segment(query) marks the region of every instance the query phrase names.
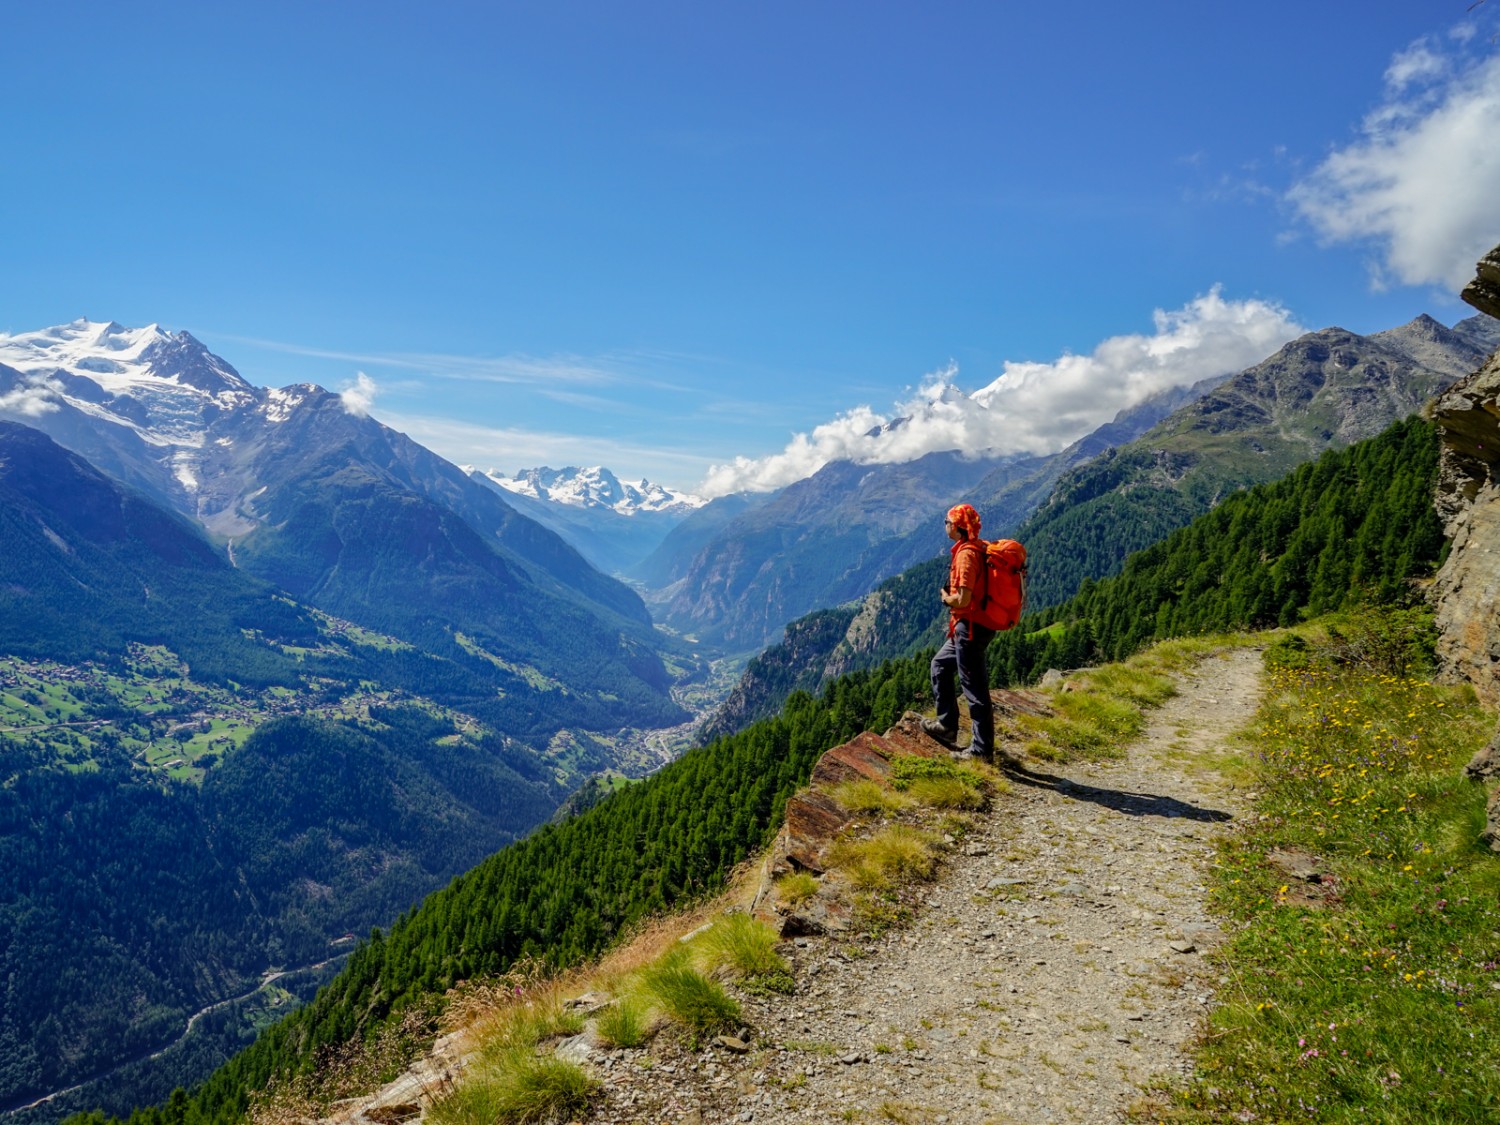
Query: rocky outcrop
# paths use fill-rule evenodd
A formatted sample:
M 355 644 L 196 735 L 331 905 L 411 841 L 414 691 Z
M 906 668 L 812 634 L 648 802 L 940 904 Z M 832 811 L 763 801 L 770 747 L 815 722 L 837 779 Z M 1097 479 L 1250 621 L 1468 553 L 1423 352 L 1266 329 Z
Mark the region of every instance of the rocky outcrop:
M 825 753 L 814 768 L 807 788 L 787 800 L 783 827 L 768 850 L 761 872 L 761 883 L 750 910 L 775 926 L 782 935 L 843 933 L 852 924 L 851 903 L 839 879 L 830 875 L 826 858 L 830 846 L 857 826 L 857 815 L 839 804 L 830 791 L 842 782 L 865 779 L 888 785 L 893 761 L 900 755 L 947 759 L 951 751 L 922 731 L 920 715 L 908 711 L 899 722 L 880 736 L 868 731 Z M 997 743 L 1005 755 L 1005 744 L 1016 731 L 1016 715 L 1043 716 L 1053 713 L 1042 692 L 993 689 L 990 694 L 995 707 Z M 794 903 L 783 900 L 777 893 L 777 880 L 800 871 L 818 879 L 818 890 L 809 897 Z
M 1492 780 L 1500 778 L 1500 731 L 1497 731 L 1486 746 L 1475 753 L 1465 768 L 1465 776 L 1471 780 Z
M 1472 306 L 1493 317 L 1500 318 L 1500 246 L 1478 261 L 1476 278 L 1463 290 L 1462 298 Z
M 1451 542 L 1450 552 L 1432 589 L 1439 634 L 1437 653 L 1445 674 L 1469 681 L 1486 707 L 1500 707 L 1500 352 L 1495 353 L 1472 374 L 1459 381 L 1438 399 L 1432 412 L 1442 439 L 1436 506 Z M 1499 246 L 1478 263 L 1476 280 L 1463 291 L 1464 300 L 1491 316 L 1500 316 L 1500 250 Z M 1500 733 L 1467 765 L 1465 774 L 1475 780 L 1491 780 L 1500 770 L 1500 737 Z M 1500 789 L 1499 785 L 1490 793 L 1483 843 L 1500 853 Z
M 1452 386 L 1436 400 L 1433 415 L 1440 429 L 1442 443 L 1436 505 L 1453 545 L 1432 589 L 1440 636 L 1437 654 L 1447 674 L 1470 681 L 1486 706 L 1500 707 L 1500 353 L 1494 354 L 1472 374 Z M 1499 248 L 1484 261 L 1500 265 Z

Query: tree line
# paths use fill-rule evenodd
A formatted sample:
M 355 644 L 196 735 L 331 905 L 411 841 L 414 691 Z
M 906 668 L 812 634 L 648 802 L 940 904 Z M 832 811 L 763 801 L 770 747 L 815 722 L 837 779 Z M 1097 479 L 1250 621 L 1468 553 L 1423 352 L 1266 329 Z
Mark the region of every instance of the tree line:
M 1285 625 L 1362 602 L 1391 603 L 1414 597 L 1410 579 L 1431 574 L 1444 558 L 1446 542 L 1432 503 L 1438 458 L 1436 426 L 1413 416 L 1372 439 L 1323 455 L 1280 480 L 1232 494 L 1212 510 L 1158 543 L 1130 556 L 1118 575 L 1097 582 L 1086 578 L 1073 598 L 1027 616 L 1015 630 L 998 636 L 990 651 L 991 679 L 997 685 L 1032 683 L 1046 670 L 1120 659 L 1156 639 L 1217 631 Z

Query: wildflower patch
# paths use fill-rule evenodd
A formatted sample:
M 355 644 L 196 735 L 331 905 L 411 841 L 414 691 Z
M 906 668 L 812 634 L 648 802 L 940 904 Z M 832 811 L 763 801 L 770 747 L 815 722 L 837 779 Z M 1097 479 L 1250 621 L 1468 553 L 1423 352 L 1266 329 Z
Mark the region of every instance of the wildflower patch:
M 1225 984 L 1198 1053 L 1198 1071 L 1166 1116 L 1178 1121 L 1492 1121 L 1500 1109 L 1500 860 L 1481 848 L 1485 792 L 1461 776 L 1462 765 L 1488 735 L 1494 720 L 1476 708 L 1470 690 L 1323 660 L 1314 652 L 1306 661 L 1271 667 L 1269 691 L 1251 738 L 1257 760 L 1260 818 L 1221 845 L 1212 901 L 1236 934 L 1218 955 Z

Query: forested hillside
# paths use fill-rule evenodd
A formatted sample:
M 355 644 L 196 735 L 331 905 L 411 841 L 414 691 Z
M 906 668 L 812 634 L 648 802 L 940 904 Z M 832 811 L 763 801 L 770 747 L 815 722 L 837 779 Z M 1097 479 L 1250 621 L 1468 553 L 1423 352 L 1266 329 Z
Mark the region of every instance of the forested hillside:
M 102 1072 L 121 1061 L 176 1040 L 191 1012 L 254 987 L 267 967 L 286 970 L 321 962 L 349 949 L 339 939 L 396 916 L 414 899 L 547 817 L 562 794 L 550 777 L 526 774 L 528 758 L 495 745 L 458 739 L 452 725 L 412 708 L 389 708 L 361 726 L 294 718 L 266 724 L 208 774 L 202 786 L 144 775 L 130 754 L 102 742 L 87 770 L 50 769 L 44 754 L 0 734 L 0 980 L 6 981 L 0 1017 L 0 1109 Z M 149 1100 L 241 1046 L 254 1027 L 231 1019 L 154 1069 L 114 1083 L 108 1096 Z
M 991 677 L 996 684 L 1032 681 L 1049 667 L 1065 668 L 1122 657 L 1154 639 L 1235 628 L 1283 625 L 1363 601 L 1392 602 L 1415 596 L 1409 579 L 1431 575 L 1440 562 L 1446 543 L 1431 501 L 1439 451 L 1435 426 L 1412 417 L 1375 438 L 1323 456 L 1280 481 L 1237 494 L 1160 543 L 1132 555 L 1116 578 L 1090 582 L 1065 603 L 1027 616 L 1018 628 L 997 638 L 991 650 Z
M 420 897 L 548 818 L 575 779 L 605 767 L 641 772 L 647 765 L 618 743 L 620 727 L 632 712 L 673 719 L 678 707 L 643 683 L 662 674 L 654 654 L 636 674 L 612 674 L 633 657 L 623 643 L 588 664 L 595 694 L 575 696 L 529 667 L 500 667 L 472 636 L 432 627 L 440 655 L 314 610 L 237 568 L 187 520 L 108 478 L 36 429 L 0 420 L 0 982 L 0 1111 L 109 1072 L 107 1094 L 122 1111 L 205 1075 L 253 1033 L 251 1009 L 286 999 L 275 991 L 196 1023 L 193 1038 L 154 1063 L 114 1074 L 115 1066 L 175 1042 L 192 1015 L 253 988 L 266 972 L 316 964 L 353 948 L 352 936 L 395 918 Z M 548 744 L 558 725 L 592 719 L 606 735 Z M 573 649 L 587 654 L 598 634 L 578 632 Z M 305 974 L 281 986 L 311 992 Z M 572 601 L 546 603 L 583 614 Z
M 1186 406 L 1123 418 L 1031 469 L 1015 464 L 998 468 L 963 497 L 983 514 L 985 535 L 1019 538 L 1030 553 L 1029 605 L 1042 609 L 1072 596 L 1084 582 L 1116 574 L 1129 554 L 1155 543 L 1236 492 L 1278 478 L 1324 451 L 1374 436 L 1394 421 L 1417 411 L 1434 392 L 1475 368 L 1500 340 L 1500 322 L 1485 315 L 1469 317 L 1448 328 L 1425 314 L 1404 325 L 1365 337 L 1336 327 L 1306 334 L 1251 369 L 1183 391 Z M 888 596 L 889 583 L 864 598 L 858 609 L 839 609 L 848 623 L 846 635 L 838 636 L 827 610 L 787 625 L 785 638 L 752 661 L 736 691 L 706 728 L 721 732 L 771 712 L 792 686 L 810 689 L 848 668 L 868 666 L 903 649 L 917 616 Z M 941 553 L 942 540 L 919 526 L 896 552 L 909 561 Z M 898 582 L 926 572 L 941 583 L 942 564 L 930 561 L 908 570 Z M 930 642 L 939 612 L 927 612 L 917 633 Z
M 1402 327 L 1366 337 L 1333 327 L 1301 337 L 1264 362 L 1241 373 L 1143 435 L 1062 476 L 1050 497 L 1013 534 L 1027 544 L 1033 559 L 1031 602 L 1040 609 L 1074 595 L 1084 580 L 1116 574 L 1128 554 L 1149 546 L 1243 488 L 1278 479 L 1327 448 L 1341 448 L 1376 435 L 1396 420 L 1415 412 L 1437 391 L 1479 364 L 1492 347 L 1494 321 L 1480 315 L 1460 322 L 1451 329 L 1424 315 Z
M 1410 418 L 1377 437 L 1303 466 L 1282 482 L 1234 492 L 1180 534 L 1132 556 L 1124 571 L 1137 584 L 1143 568 L 1175 542 L 1173 582 L 1185 567 L 1201 584 L 1191 589 L 1190 609 L 1161 608 L 1164 587 L 1145 591 L 1092 577 L 1116 569 L 1117 544 L 1134 536 L 1136 526 L 1156 527 L 1160 539 L 1190 517 L 1192 505 L 1171 489 L 1113 489 L 1142 451 L 1129 448 L 1102 457 L 1088 472 L 1063 480 L 1070 487 L 1099 489 L 1048 519 L 1043 551 L 1031 554 L 1031 589 L 1060 589 L 1057 565 L 1077 583 L 1078 596 L 1057 607 L 1030 615 L 1020 628 L 997 639 L 990 666 L 999 683 L 1026 682 L 1051 666 L 1070 667 L 1095 659 L 1114 659 L 1149 639 L 1179 634 L 1204 629 L 1277 624 L 1286 605 L 1322 612 L 1343 600 L 1351 567 L 1362 596 L 1389 597 L 1393 588 L 1380 574 L 1408 575 L 1407 562 L 1428 568 L 1441 533 L 1428 499 L 1436 463 L 1436 439 L 1430 426 Z M 934 595 L 946 573 L 946 559 L 934 559 L 884 583 L 858 606 L 816 614 L 788 626 L 786 639 L 751 661 L 734 694 L 710 723 L 721 731 L 773 711 L 787 690 L 813 690 L 833 675 L 940 643 L 945 615 Z M 1282 502 L 1268 523 L 1240 513 L 1260 511 L 1268 489 L 1300 488 L 1317 465 L 1319 487 L 1329 487 L 1314 518 L 1303 519 L 1307 498 Z M 1368 503 L 1377 504 L 1371 527 L 1358 526 L 1359 542 L 1337 543 L 1318 556 L 1333 527 L 1362 519 Z M 1369 458 L 1389 459 L 1392 441 L 1405 451 L 1383 470 L 1332 470 L 1329 464 L 1366 466 Z M 1233 539 L 1246 554 L 1227 557 L 1229 538 L 1247 533 L 1265 538 L 1249 545 Z M 1135 617 L 1137 595 L 1150 598 L 1150 621 Z M 1222 575 L 1224 585 L 1216 596 L 1200 585 Z M 1268 562 L 1259 569 L 1247 568 L 1248 557 L 1263 552 Z M 1223 565 L 1217 570 L 1197 560 L 1211 557 Z M 1309 558 L 1328 559 L 1309 570 Z M 1283 549 L 1293 556 L 1277 563 Z

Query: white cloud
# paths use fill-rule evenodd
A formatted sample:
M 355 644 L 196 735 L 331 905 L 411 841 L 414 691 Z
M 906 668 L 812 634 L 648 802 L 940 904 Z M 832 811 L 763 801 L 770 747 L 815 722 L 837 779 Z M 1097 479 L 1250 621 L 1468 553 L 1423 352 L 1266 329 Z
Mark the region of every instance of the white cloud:
M 62 387 L 56 380 L 43 376 L 26 376 L 24 384 L 0 395 L 0 410 L 34 418 L 58 410 L 60 405 L 54 399 L 62 395 Z
M 1325 244 L 1349 243 L 1373 245 L 1376 255 L 1371 278 L 1378 289 L 1394 282 L 1412 285 L 1437 284 L 1456 292 L 1472 275 L 1475 261 L 1500 241 L 1500 54 L 1477 58 L 1464 52 L 1462 37 L 1453 37 L 1458 44 L 1448 56 L 1424 39 L 1396 56 L 1387 72 L 1387 100 L 1363 121 L 1360 139 L 1328 156 L 1309 177 L 1293 186 L 1288 198 Z
M 1385 81 L 1392 91 L 1398 93 L 1414 82 L 1430 81 L 1443 75 L 1448 67 L 1446 58 L 1431 48 L 1427 40 L 1421 39 L 1394 57 L 1385 74 Z
M 810 475 L 829 462 L 846 459 L 860 464 L 906 462 L 931 452 L 959 450 L 969 453 L 1048 453 L 1062 448 L 1155 393 L 1252 366 L 1304 331 L 1282 307 L 1258 300 L 1226 301 L 1217 287 L 1178 310 L 1154 312 L 1154 334 L 1118 336 L 1104 341 L 1089 355 L 1065 355 L 1051 363 L 1006 363 L 999 379 L 969 394 L 954 383 L 958 373 L 955 364 L 928 376 L 914 395 L 887 416 L 861 405 L 806 433 L 797 433 L 780 453 L 757 459 L 743 457 L 712 467 L 697 493 L 708 496 L 777 489 Z
M 340 396 L 345 408 L 349 413 L 358 417 L 367 417 L 379 390 L 377 383 L 362 371 L 358 371 L 354 380 L 347 382 L 340 390 Z
M 395 415 L 382 413 L 383 422 L 455 464 L 499 470 L 507 474 L 544 465 L 604 464 L 616 468 L 629 465 L 626 476 L 644 475 L 655 481 L 692 478 L 703 471 L 707 458 L 664 448 L 594 437 L 583 439 L 576 433 L 557 433 L 490 426 L 424 415 Z M 586 441 L 587 455 L 580 461 L 579 449 Z
M 592 386 L 640 386 L 675 389 L 674 385 L 641 373 L 640 368 L 652 366 L 664 358 L 678 360 L 689 358 L 639 351 L 590 357 L 571 354 L 536 356 L 521 354 L 482 356 L 435 352 L 383 352 L 339 350 L 213 331 L 214 338 L 300 357 L 355 363 L 376 369 L 414 371 L 430 377 L 503 384 L 552 386 L 561 383 Z

